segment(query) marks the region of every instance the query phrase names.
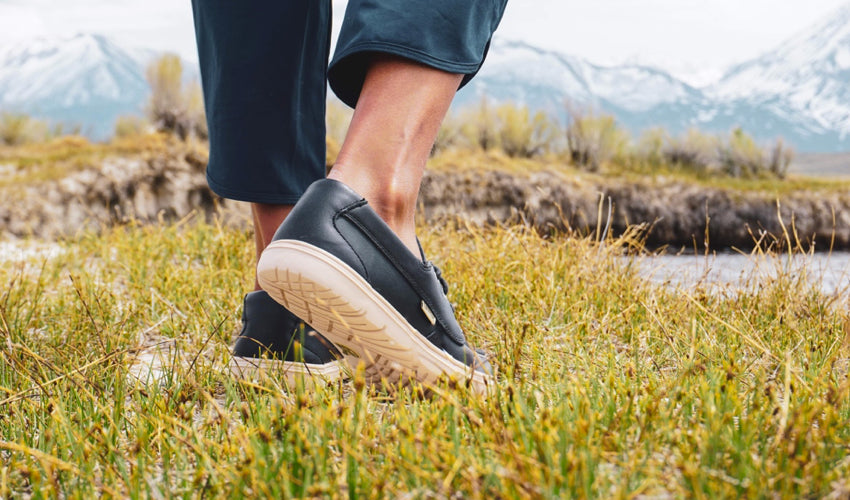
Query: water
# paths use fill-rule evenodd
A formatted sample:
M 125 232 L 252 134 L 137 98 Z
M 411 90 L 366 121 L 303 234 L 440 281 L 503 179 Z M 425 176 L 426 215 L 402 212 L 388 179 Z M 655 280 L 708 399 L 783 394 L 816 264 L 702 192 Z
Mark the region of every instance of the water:
M 665 255 L 633 258 L 641 276 L 654 283 L 665 286 L 684 288 L 695 288 L 699 287 L 718 290 L 735 290 L 748 289 L 755 285 L 769 281 L 780 274 L 792 274 L 798 276 L 804 276 L 810 285 L 819 288 L 824 294 L 850 296 L 850 252 L 837 252 L 830 254 L 823 253 L 811 255 L 779 256 L 755 256 L 732 253 L 722 253 L 706 256 L 681 256 Z
M 744 289 L 776 277 L 780 273 L 804 273 L 809 283 L 819 288 L 824 293 L 850 296 L 850 252 L 836 252 L 831 254 L 819 253 L 813 255 L 777 256 L 755 256 L 732 253 L 720 253 L 707 256 L 681 256 L 669 255 L 630 257 L 626 258 L 638 266 L 640 275 L 651 282 L 665 286 L 685 288 L 732 289 Z M 0 241 L 0 266 L 23 262 L 40 262 L 58 257 L 64 253 L 64 249 L 56 244 L 25 241 Z

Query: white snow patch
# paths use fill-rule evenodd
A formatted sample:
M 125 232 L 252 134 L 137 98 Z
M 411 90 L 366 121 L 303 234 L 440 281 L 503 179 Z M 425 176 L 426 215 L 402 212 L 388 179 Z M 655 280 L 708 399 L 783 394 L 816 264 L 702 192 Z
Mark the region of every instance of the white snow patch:
M 845 70 L 850 69 L 850 46 L 845 46 L 840 48 L 836 51 L 834 59 L 838 70 Z

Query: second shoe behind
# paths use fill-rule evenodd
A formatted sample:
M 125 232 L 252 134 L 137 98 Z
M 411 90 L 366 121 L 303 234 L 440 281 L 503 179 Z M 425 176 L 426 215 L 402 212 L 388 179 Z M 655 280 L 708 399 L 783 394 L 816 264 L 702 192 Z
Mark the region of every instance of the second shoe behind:
M 324 179 L 311 185 L 277 232 L 258 262 L 258 281 L 270 296 L 312 326 L 345 353 L 354 355 L 376 368 L 392 383 L 412 379 L 431 386 L 444 374 L 468 382 L 474 390 L 484 393 L 491 382 L 489 366 L 478 353 L 469 347 L 446 295 L 445 284 L 434 266 L 422 256 L 414 256 L 360 195 L 336 180 Z
M 243 304 L 242 329 L 234 344 L 230 367 L 231 373 L 241 379 L 253 379 L 270 372 L 279 374 L 292 385 L 300 378 L 305 381 L 320 379 L 330 383 L 344 377 L 342 355 L 330 342 L 314 332 L 298 318 L 274 300 L 264 291 L 254 291 L 245 295 Z

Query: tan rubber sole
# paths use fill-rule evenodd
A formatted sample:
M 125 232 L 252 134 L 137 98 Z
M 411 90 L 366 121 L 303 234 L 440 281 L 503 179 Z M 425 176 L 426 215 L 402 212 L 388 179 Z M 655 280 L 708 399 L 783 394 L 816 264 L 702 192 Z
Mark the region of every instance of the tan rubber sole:
M 426 386 L 434 386 L 444 374 L 467 383 L 478 393 L 485 393 L 492 382 L 489 376 L 477 371 L 452 357 L 423 338 L 392 305 L 370 286 L 368 282 L 346 264 L 331 254 L 310 244 L 295 240 L 279 240 L 271 243 L 264 251 L 258 264 L 257 274 L 260 285 L 273 298 L 321 333 L 345 353 L 353 354 L 365 362 L 369 371 L 376 367 L 390 384 L 414 380 Z
M 301 380 L 309 385 L 317 382 L 330 383 L 347 377 L 347 366 L 342 360 L 323 364 L 312 364 L 260 358 L 233 356 L 230 361 L 229 368 L 232 375 L 236 378 L 242 380 L 259 380 L 265 377 L 285 380 L 288 384 L 294 384 Z

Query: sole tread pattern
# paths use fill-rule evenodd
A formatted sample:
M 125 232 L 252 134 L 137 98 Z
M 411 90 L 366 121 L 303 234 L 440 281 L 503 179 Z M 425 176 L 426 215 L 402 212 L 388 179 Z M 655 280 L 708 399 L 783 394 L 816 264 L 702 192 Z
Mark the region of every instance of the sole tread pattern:
M 471 380 L 473 388 L 479 392 L 485 392 L 490 379 L 485 373 L 475 372 L 426 340 L 358 274 L 331 254 L 303 242 L 291 240 L 277 240 L 267 247 L 258 266 L 258 278 L 262 287 L 276 300 L 305 321 L 344 351 L 352 351 L 364 361 L 371 373 L 379 372 L 390 384 L 416 382 L 433 386 L 443 374 Z

